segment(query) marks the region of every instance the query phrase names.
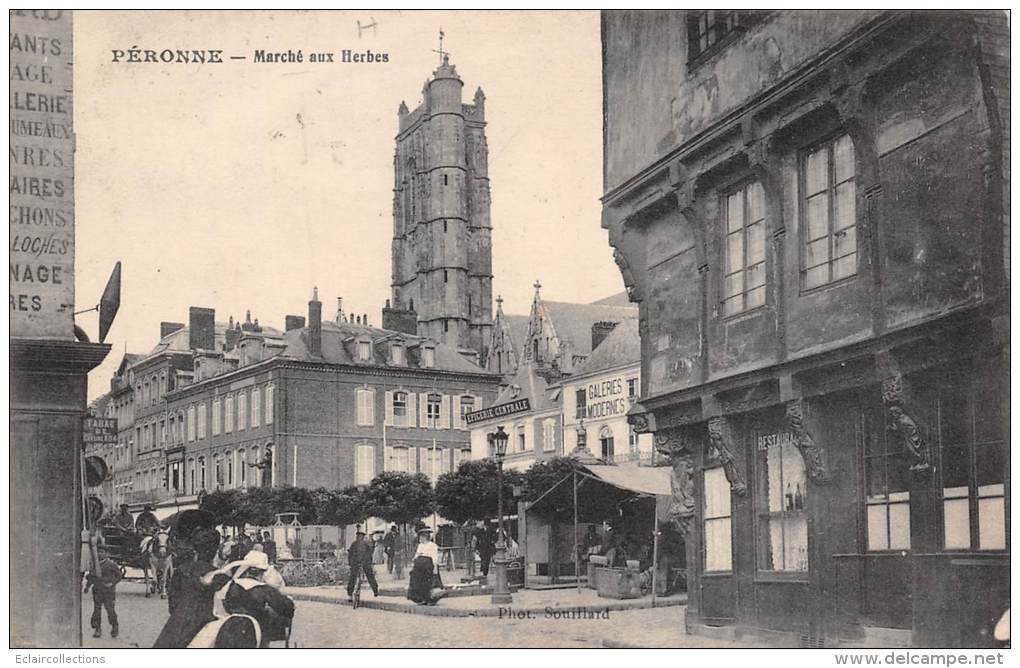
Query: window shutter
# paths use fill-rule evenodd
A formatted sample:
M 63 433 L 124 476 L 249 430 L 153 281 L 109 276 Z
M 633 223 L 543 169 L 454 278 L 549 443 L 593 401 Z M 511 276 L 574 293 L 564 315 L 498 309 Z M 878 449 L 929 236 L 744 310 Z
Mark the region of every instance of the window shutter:
M 386 471 L 392 470 L 394 469 L 392 457 L 393 457 L 393 448 L 387 445 L 384 449 L 384 465 L 383 470 Z
M 441 429 L 450 429 L 451 425 L 451 419 L 450 410 L 451 406 L 450 397 L 447 395 L 442 395 L 440 411 L 440 423 L 439 425 Z
M 422 473 L 426 473 L 425 460 L 425 450 L 422 448 L 416 448 L 415 465 L 415 472 Z
M 417 412 L 416 408 L 417 396 L 414 392 L 408 392 L 407 395 L 405 424 L 401 426 L 411 427 L 415 427 L 416 423 L 416 416 Z
M 459 394 L 452 397 L 452 422 L 456 429 L 463 429 L 464 427 L 461 420 L 461 398 Z
M 454 447 L 444 451 L 444 472 L 450 472 L 454 471 Z
M 368 426 L 374 426 L 375 422 L 374 419 L 375 391 L 374 389 L 370 389 L 365 392 L 367 423 Z
M 390 391 L 385 391 L 385 404 L 384 408 L 385 414 L 385 420 L 384 424 L 387 426 L 393 426 L 394 419 L 393 410 L 393 393 Z
M 424 428 L 428 426 L 427 413 L 428 393 L 419 393 L 419 425 Z

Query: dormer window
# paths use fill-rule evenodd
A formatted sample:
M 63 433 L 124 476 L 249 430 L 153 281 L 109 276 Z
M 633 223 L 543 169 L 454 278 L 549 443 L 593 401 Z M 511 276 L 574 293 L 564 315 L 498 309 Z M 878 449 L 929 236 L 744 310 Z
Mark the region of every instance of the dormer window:
M 372 347 L 370 341 L 357 341 L 357 355 L 359 361 L 369 361 L 372 356 Z
M 404 349 L 402 343 L 392 343 L 390 347 L 390 360 L 392 365 L 404 365 Z
M 435 364 L 435 348 L 432 346 L 426 346 L 422 348 L 422 366 L 425 368 L 434 368 Z

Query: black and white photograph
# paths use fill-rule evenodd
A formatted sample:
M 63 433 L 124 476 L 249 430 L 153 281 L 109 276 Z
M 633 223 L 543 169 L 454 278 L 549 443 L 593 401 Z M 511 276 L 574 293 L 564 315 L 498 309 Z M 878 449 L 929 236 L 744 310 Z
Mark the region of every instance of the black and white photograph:
M 240 649 L 331 649 L 666 649 L 678 652 L 628 655 L 644 661 L 738 662 L 1004 665 L 1011 654 L 1010 255 L 1010 11 L 1005 9 L 372 10 L 9 10 L 9 661 L 111 663 L 182 654 L 125 654 L 119 650 Z M 277 665 L 281 655 L 190 655 Z M 457 661 L 459 655 L 401 654 L 395 660 Z

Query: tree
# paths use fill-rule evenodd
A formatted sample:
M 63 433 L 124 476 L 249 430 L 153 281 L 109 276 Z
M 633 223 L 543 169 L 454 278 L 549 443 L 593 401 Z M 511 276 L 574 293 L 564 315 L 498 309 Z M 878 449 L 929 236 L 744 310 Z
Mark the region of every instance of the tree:
M 242 526 L 248 524 L 259 526 L 266 526 L 271 525 L 275 522 L 276 508 L 274 491 L 270 488 L 258 487 L 250 487 L 240 495 L 240 500 L 238 504 L 238 520 Z
M 461 463 L 456 471 L 441 475 L 437 482 L 435 494 L 438 511 L 443 517 L 458 524 L 492 518 L 497 515 L 498 501 L 498 476 L 496 459 L 488 458 L 480 460 L 471 460 Z M 513 487 L 524 484 L 524 477 L 520 472 L 505 469 L 503 481 L 504 514 L 513 514 Z
M 401 472 L 389 471 L 382 473 L 372 480 L 367 491 L 370 514 L 391 522 L 402 524 L 412 524 L 435 511 L 435 496 L 429 479 L 423 474 L 412 474 Z
M 315 493 L 304 488 L 286 486 L 272 489 L 273 494 L 272 505 L 276 514 L 281 513 L 298 513 L 297 519 L 302 524 L 315 524 L 318 520 L 318 512 Z
M 364 492 L 357 487 L 352 486 L 345 489 L 332 491 L 322 490 L 318 494 L 319 505 L 318 510 L 319 521 L 333 525 L 343 527 L 364 522 L 371 514 L 368 501 Z
M 241 507 L 243 491 L 235 489 L 213 491 L 203 496 L 200 509 L 212 513 L 218 525 L 238 528 L 243 527 L 244 522 L 241 518 Z
M 573 522 L 574 509 L 572 473 L 576 464 L 570 457 L 560 457 L 536 462 L 525 472 L 526 498 L 532 502 L 538 501 L 530 511 L 543 517 L 563 522 Z M 620 503 L 634 496 L 632 493 L 584 476 L 578 473 L 578 514 L 580 522 L 598 522 L 618 517 Z

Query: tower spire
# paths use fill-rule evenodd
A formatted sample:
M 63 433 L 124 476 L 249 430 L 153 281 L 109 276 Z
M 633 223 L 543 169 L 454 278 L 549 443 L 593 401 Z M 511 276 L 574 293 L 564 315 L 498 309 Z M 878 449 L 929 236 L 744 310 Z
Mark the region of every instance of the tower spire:
M 432 51 L 439 54 L 440 65 L 447 64 L 449 60 L 449 52 L 443 50 L 443 42 L 445 34 L 442 28 L 440 26 L 439 33 L 439 48 Z

